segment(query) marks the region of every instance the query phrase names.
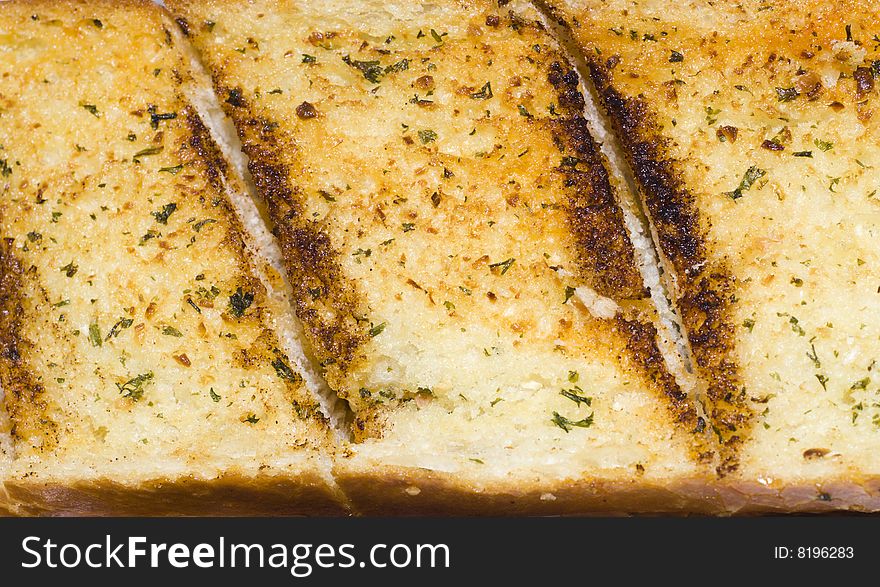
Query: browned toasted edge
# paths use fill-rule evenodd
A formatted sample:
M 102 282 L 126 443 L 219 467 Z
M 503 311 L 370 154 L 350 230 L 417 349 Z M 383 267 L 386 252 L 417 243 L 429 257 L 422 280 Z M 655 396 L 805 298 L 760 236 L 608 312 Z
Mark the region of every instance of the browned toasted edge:
M 575 67 L 566 61 L 555 61 L 549 66 L 548 79 L 555 89 L 563 116 L 550 122 L 555 142 L 567 157 L 559 168 L 565 178 L 564 185 L 568 199 L 567 212 L 570 229 L 576 240 L 581 278 L 600 294 L 620 302 L 631 300 L 650 300 L 650 292 L 645 286 L 638 268 L 634 248 L 626 228 L 622 209 L 609 177 L 607 164 L 590 132 L 584 115 L 585 99 L 579 88 L 580 77 Z M 670 411 L 677 426 L 690 434 L 695 461 L 705 464 L 710 461 L 717 450 L 712 439 L 706 437 L 706 421 L 701 417 L 688 393 L 683 390 L 669 370 L 658 344 L 658 332 L 650 317 L 631 312 L 620 312 L 616 319 L 616 329 L 623 335 L 628 353 L 628 363 L 638 371 Z
M 349 513 L 336 491 L 330 489 L 325 479 L 315 471 L 287 474 L 283 470 L 274 474 L 262 473 L 255 476 L 233 472 L 222 473 L 216 478 L 205 479 L 192 477 L 159 478 L 134 484 L 103 478 L 70 482 L 64 480 L 20 478 L 7 481 L 6 487 L 14 513 L 20 516 L 318 516 L 343 515 Z
M 856 478 L 841 476 L 824 479 L 818 484 L 808 479 L 778 487 L 730 478 L 717 480 L 711 474 L 668 480 L 647 480 L 637 475 L 614 480 L 586 477 L 555 481 L 551 484 L 534 480 L 515 482 L 509 479 L 497 479 L 475 484 L 455 473 L 390 465 L 372 465 L 368 469 L 347 466 L 341 461 L 333 471 L 339 485 L 352 501 L 354 514 L 364 516 L 574 516 L 647 514 L 697 516 L 746 516 L 787 514 L 856 513 L 880 513 L 880 476 L 872 475 Z
M 478 487 L 452 473 L 416 468 L 387 465 L 373 468 L 369 471 L 339 467 L 335 472 L 339 484 L 350 497 L 358 515 L 415 516 L 554 516 L 625 515 L 637 513 L 678 514 L 710 514 L 722 511 L 722 504 L 703 479 L 681 479 L 670 483 L 648 482 L 637 476 L 619 480 L 580 478 L 554 482 L 550 484 L 535 482 L 514 483 L 506 479 L 490 481 Z
M 51 449 L 57 443 L 58 437 L 57 423 L 49 417 L 47 404 L 44 397 L 45 389 L 26 366 L 26 357 L 37 352 L 32 343 L 21 335 L 22 322 L 27 316 L 23 308 L 21 295 L 25 289 L 24 284 L 26 272 L 36 272 L 36 267 L 25 268 L 22 262 L 14 253 L 14 240 L 10 238 L 0 238 L 0 377 L 5 393 L 5 405 L 11 421 L 11 433 L 13 438 L 37 438 L 43 450 Z
M 748 403 L 735 356 L 735 329 L 732 319 L 732 302 L 736 279 L 723 261 L 709 259 L 707 253 L 707 237 L 696 200 L 681 178 L 680 163 L 669 155 L 669 141 L 663 135 L 655 115 L 642 97 L 626 97 L 613 86 L 608 62 L 588 54 L 587 59 L 592 81 L 602 104 L 622 144 L 627 161 L 636 180 L 648 217 L 656 232 L 658 247 L 663 259 L 675 274 L 675 291 L 669 292 L 680 314 L 696 369 L 706 388 L 704 399 L 710 423 L 721 444 L 721 461 L 716 472 L 722 477 L 736 471 L 739 465 L 739 450 L 750 433 L 755 414 Z
M 105 9 L 141 9 L 154 14 L 159 14 L 155 11 L 160 7 L 152 0 L 1 0 L 0 6 L 11 9 L 16 8 L 37 8 L 44 7 L 66 9 L 76 9 L 81 8 L 91 9 L 98 7 Z
M 301 188 L 292 179 L 286 161 L 298 148 L 296 141 L 275 122 L 251 106 L 240 88 L 227 83 L 222 67 L 210 63 L 206 68 L 211 77 L 213 88 L 225 113 L 233 122 L 239 137 L 258 196 L 267 207 L 273 235 L 279 240 L 284 268 L 292 288 L 294 311 L 306 332 L 308 358 L 318 365 L 320 374 L 327 380 L 327 371 L 331 366 L 341 377 L 360 357 L 360 348 L 368 339 L 369 323 L 361 316 L 362 297 L 355 283 L 345 278 L 330 237 L 323 229 L 304 214 L 301 198 Z M 381 435 L 381 424 L 374 414 L 361 414 L 352 422 L 351 430 L 355 438 Z M 192 27 L 184 17 L 175 15 L 175 21 L 186 38 L 191 38 Z M 327 382 L 344 401 L 346 395 L 337 377 Z
M 550 128 L 557 146 L 565 157 L 557 169 L 564 175 L 567 200 L 567 213 L 570 230 L 577 242 L 580 277 L 598 293 L 615 300 L 644 299 L 650 295 L 637 268 L 634 248 L 625 229 L 623 213 L 615 198 L 606 168 L 582 114 L 585 105 L 584 98 L 578 88 L 579 77 L 573 66 L 566 62 L 554 61 L 550 66 L 547 79 L 555 88 L 562 116 L 550 120 Z
M 300 199 L 301 190 L 291 179 L 289 170 L 284 162 L 283 153 L 296 152 L 296 143 L 279 130 L 278 124 L 252 111 L 238 88 L 226 88 L 219 80 L 221 76 L 213 71 L 216 91 L 235 124 L 242 142 L 242 149 L 249 160 L 248 166 L 260 194 L 266 201 L 275 226 L 273 231 L 280 244 L 284 263 L 294 290 L 296 313 L 313 339 L 319 343 L 314 347 L 323 368 L 332 363 L 342 372 L 355 360 L 359 347 L 367 338 L 368 324 L 358 318 L 360 296 L 351 282 L 345 279 L 329 235 L 305 216 Z M 328 309 L 333 318 L 326 318 Z
M 206 126 L 192 106 L 187 105 L 184 110 L 183 118 L 188 129 L 187 138 L 181 149 L 181 159 L 197 162 L 214 190 L 217 199 L 211 204 L 223 208 L 224 215 L 229 219 L 230 231 L 226 238 L 226 244 L 235 251 L 243 265 L 247 265 L 248 272 L 254 275 L 249 288 L 263 290 L 267 287 L 256 277 L 255 268 L 249 266 L 249 256 L 245 242 L 245 230 L 229 199 L 231 197 L 227 188 L 229 165 Z M 315 420 L 318 425 L 329 430 L 331 426 L 328 416 L 324 414 L 317 399 L 313 395 L 308 403 L 293 393 L 294 389 L 304 386 L 303 377 L 291 368 L 290 359 L 282 349 L 277 333 L 267 329 L 261 338 L 266 344 L 265 352 L 268 360 L 275 368 L 294 375 L 283 378 L 287 399 L 292 402 L 292 407 L 298 417 Z M 197 156 L 185 153 L 188 149 Z

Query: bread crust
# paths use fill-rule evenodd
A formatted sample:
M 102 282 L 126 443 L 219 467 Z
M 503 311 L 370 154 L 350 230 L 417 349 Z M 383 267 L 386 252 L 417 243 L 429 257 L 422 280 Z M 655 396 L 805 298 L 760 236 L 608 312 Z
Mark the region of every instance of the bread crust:
M 491 481 L 478 484 L 472 479 L 463 479 L 455 474 L 418 468 L 383 465 L 363 466 L 338 462 L 334 474 L 342 489 L 351 500 L 353 510 L 357 515 L 426 516 L 570 516 L 652 514 L 706 515 L 723 512 L 723 505 L 708 479 L 678 479 L 668 482 L 647 482 L 636 477 L 618 480 L 582 478 L 550 483 L 539 482 Z
M 336 516 L 348 513 L 343 494 L 330 488 L 326 479 L 315 472 L 304 472 L 293 475 L 277 474 L 259 474 L 255 476 L 229 471 L 215 478 L 199 478 L 191 476 L 176 478 L 158 478 L 136 483 L 126 483 L 107 478 L 91 480 L 42 480 L 30 478 L 7 480 L 6 485 L 8 513 L 21 516 L 304 516 Z
M 615 480 L 587 478 L 550 483 L 503 481 L 476 482 L 453 473 L 374 463 L 365 464 L 356 457 L 350 461 L 338 459 L 333 475 L 351 502 L 354 515 L 377 516 L 617 516 L 648 514 L 692 516 L 751 516 L 789 513 L 814 514 L 839 512 L 866 513 L 880 512 L 880 476 L 826 479 L 819 485 L 808 480 L 783 484 L 765 484 L 755 480 L 718 480 L 712 475 L 656 481 L 646 481 L 637 477 Z

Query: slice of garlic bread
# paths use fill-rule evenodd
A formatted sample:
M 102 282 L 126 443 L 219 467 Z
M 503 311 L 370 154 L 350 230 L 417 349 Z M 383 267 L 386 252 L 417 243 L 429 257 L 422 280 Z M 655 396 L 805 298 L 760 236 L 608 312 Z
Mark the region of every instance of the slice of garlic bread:
M 237 125 L 258 191 L 265 198 L 296 293 L 296 308 L 328 381 L 354 410 L 353 443 L 335 464 L 339 482 L 360 512 L 559 513 L 707 508 L 705 477 L 711 475 L 712 444 L 693 405 L 668 371 L 657 348 L 653 306 L 642 281 L 606 169 L 584 121 L 577 74 L 532 11 L 510 4 L 501 9 L 491 2 L 271 1 L 205 1 L 167 2 L 212 73 L 218 95 Z
M 207 514 L 312 513 L 344 511 L 329 470 L 333 441 L 329 426 L 280 344 L 273 316 L 286 309 L 274 307 L 246 244 L 248 237 L 234 212 L 224 183 L 225 165 L 205 127 L 182 96 L 181 87 L 188 75 L 183 55 L 174 43 L 164 10 L 147 1 L 28 1 L 0 2 L 0 381 L 6 393 L 15 460 L 3 484 L 18 513 Z
M 880 74 L 880 48 L 875 37 L 880 8 L 876 2 L 776 0 L 747 1 L 559 0 L 556 14 L 568 23 L 590 62 L 593 81 L 626 151 L 656 233 L 696 363 L 706 383 L 707 411 L 725 444 L 722 473 L 729 509 L 880 509 L 880 378 L 875 371 L 880 352 L 880 135 L 876 79 Z

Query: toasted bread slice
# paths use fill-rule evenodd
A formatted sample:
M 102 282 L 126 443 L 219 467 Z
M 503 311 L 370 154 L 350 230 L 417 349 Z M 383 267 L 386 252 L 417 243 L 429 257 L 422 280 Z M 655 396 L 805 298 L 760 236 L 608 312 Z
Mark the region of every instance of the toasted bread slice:
M 698 370 L 705 380 L 707 411 L 724 442 L 721 486 L 727 487 L 726 504 L 730 509 L 880 509 L 880 409 L 876 361 L 880 353 L 880 164 L 877 78 L 880 74 L 880 51 L 872 36 L 880 15 L 878 4 L 852 1 L 737 1 L 703 2 L 559 0 L 555 14 L 567 22 L 589 59 L 594 83 L 626 151 L 654 227 Z
M 18 513 L 233 514 L 341 512 L 345 508 L 329 472 L 333 441 L 328 423 L 285 352 L 275 328 L 275 316 L 286 309 L 274 305 L 245 241 L 249 239 L 232 207 L 225 184 L 225 164 L 202 122 L 180 92 L 189 75 L 182 52 L 176 47 L 162 9 L 147 1 L 14 1 L 0 5 L 0 368 L 16 457 L 3 485 Z
M 705 492 L 713 446 L 690 399 L 667 370 L 656 343 L 655 314 L 602 159 L 585 125 L 577 75 L 560 49 L 527 8 L 482 1 L 465 4 L 447 0 L 429 3 L 216 1 L 167 2 L 212 73 L 218 95 L 237 126 L 254 180 L 268 208 L 295 291 L 296 309 L 328 381 L 354 410 L 353 443 L 336 461 L 336 476 L 359 511 L 370 513 L 559 513 L 710 508 Z

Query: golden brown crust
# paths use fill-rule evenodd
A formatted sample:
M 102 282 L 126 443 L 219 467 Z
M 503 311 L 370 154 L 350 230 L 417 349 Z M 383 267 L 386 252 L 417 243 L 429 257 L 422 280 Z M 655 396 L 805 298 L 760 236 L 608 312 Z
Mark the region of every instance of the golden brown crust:
M 812 514 L 840 512 L 867 513 L 880 512 L 880 477 L 828 478 L 819 486 L 805 481 L 775 488 L 753 481 L 695 477 L 660 483 L 648 482 L 635 476 L 625 481 L 613 481 L 584 478 L 552 483 L 498 481 L 478 483 L 451 473 L 395 466 L 354 467 L 340 460 L 333 474 L 350 500 L 354 515 L 429 516 L 549 516 L 629 515 L 638 514 L 746 516 L 792 513 Z
M 110 478 L 77 482 L 18 479 L 6 482 L 10 508 L 16 515 L 33 516 L 276 516 L 318 516 L 343 515 L 347 513 L 344 497 L 329 488 L 325 480 L 315 473 L 296 475 L 259 475 L 255 477 L 231 472 L 212 479 L 188 477 L 171 479 L 157 479 L 134 484 L 121 483 Z
M 675 273 L 674 302 L 679 310 L 696 366 L 705 383 L 708 414 L 723 445 L 718 473 L 722 475 L 736 471 L 738 458 L 736 453 L 747 437 L 754 415 L 740 384 L 739 369 L 734 360 L 734 328 L 731 318 L 731 299 L 734 277 L 722 263 L 706 261 L 706 233 L 701 227 L 700 213 L 693 195 L 681 180 L 677 162 L 667 155 L 668 142 L 655 122 L 654 115 L 643 100 L 624 96 L 614 88 L 607 64 L 596 58 L 589 58 L 592 79 L 602 103 L 611 120 L 640 188 L 642 198 L 657 234 L 660 251 Z
M 29 340 L 21 335 L 22 321 L 28 316 L 23 309 L 21 295 L 24 290 L 23 277 L 25 269 L 13 251 L 13 238 L 0 239 L 0 381 L 5 382 L 5 407 L 12 422 L 11 433 L 13 437 L 30 438 L 40 438 L 40 445 L 50 450 L 57 441 L 57 425 L 47 413 L 48 407 L 44 397 L 45 388 L 25 366 L 26 357 L 34 352 L 33 345 Z
M 582 478 L 550 483 L 534 480 L 528 483 L 488 482 L 483 487 L 462 479 L 452 473 L 391 466 L 375 467 L 367 472 L 348 470 L 344 465 L 334 471 L 340 486 L 352 501 L 353 510 L 357 515 L 428 516 L 569 516 L 651 514 L 708 514 L 722 511 L 722 504 L 706 479 L 679 480 L 673 483 L 647 483 L 637 477 L 624 481 Z
M 160 11 L 155 3 L 150 0 L 5 0 L 0 6 L 4 5 L 10 9 L 23 8 L 34 8 L 47 7 L 60 12 L 76 10 L 83 8 L 92 9 L 97 6 L 103 8 L 114 8 L 141 9 L 156 16 Z

